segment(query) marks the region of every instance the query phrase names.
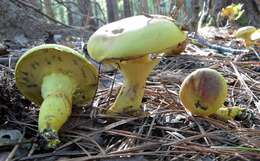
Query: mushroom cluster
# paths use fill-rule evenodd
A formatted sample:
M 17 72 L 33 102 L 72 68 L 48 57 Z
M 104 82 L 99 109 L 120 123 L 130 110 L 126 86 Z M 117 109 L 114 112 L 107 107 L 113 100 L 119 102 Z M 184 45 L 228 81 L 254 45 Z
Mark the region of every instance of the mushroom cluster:
M 91 58 L 99 62 L 111 65 L 119 69 L 125 79 L 116 99 L 107 112 L 109 114 L 122 114 L 139 115 L 141 112 L 141 106 L 146 80 L 152 70 L 159 62 L 161 56 L 166 55 L 178 54 L 183 51 L 187 42 L 187 36 L 174 22 L 171 18 L 159 15 L 152 15 L 150 16 L 140 15 L 123 19 L 103 26 L 96 31 L 89 39 L 87 47 L 88 52 Z M 71 113 L 72 105 L 84 105 L 90 102 L 95 95 L 97 89 L 98 79 L 98 74 L 96 68 L 88 62 L 86 58 L 76 51 L 70 48 L 60 45 L 48 44 L 35 47 L 27 51 L 19 60 L 16 65 L 15 72 L 16 86 L 24 96 L 36 104 L 41 106 L 39 115 L 38 126 L 40 134 L 46 139 L 48 148 L 55 148 L 59 142 L 58 131 L 68 119 Z M 238 108 L 235 108 L 233 113 L 221 108 L 227 95 L 227 85 L 223 76 L 216 71 L 208 68 L 203 68 L 192 72 L 184 81 L 181 86 L 180 93 L 180 99 L 185 108 L 194 115 L 203 116 L 208 116 L 212 114 L 219 114 L 228 119 L 239 113 Z M 248 27 L 238 31 L 235 35 L 244 39 L 248 45 L 253 41 L 259 42 L 259 31 L 252 27 Z
M 15 72 L 16 85 L 22 94 L 27 98 L 38 105 L 41 105 L 40 110 L 38 124 L 38 128 L 41 135 L 46 139 L 48 148 L 55 148 L 59 142 L 58 135 L 59 130 L 69 117 L 71 113 L 72 104 L 77 105 L 82 105 L 86 104 L 93 99 L 97 88 L 98 80 L 97 71 L 95 67 L 86 60 L 83 56 L 73 49 L 60 45 L 49 44 L 47 45 L 41 45 L 28 50 L 19 60 L 16 65 Z
M 120 70 L 124 78 L 124 83 L 113 105 L 106 111 L 111 114 L 118 113 L 127 113 L 131 115 L 138 115 L 141 110 L 141 105 L 146 79 L 152 70 L 159 62 L 158 54 L 171 52 L 181 45 L 187 38 L 186 34 L 177 27 L 173 21 L 173 20 L 168 17 L 159 15 L 154 15 L 148 16 L 140 15 L 123 19 L 103 26 L 96 31 L 89 39 L 87 49 L 90 56 L 96 61 L 111 64 Z

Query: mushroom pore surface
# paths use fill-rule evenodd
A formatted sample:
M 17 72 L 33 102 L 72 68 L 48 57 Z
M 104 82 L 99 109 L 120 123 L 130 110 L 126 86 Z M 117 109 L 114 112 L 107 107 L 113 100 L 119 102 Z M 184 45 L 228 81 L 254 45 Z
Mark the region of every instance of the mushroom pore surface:
M 79 105 L 88 103 L 94 96 L 97 88 L 97 72 L 93 65 L 89 64 L 87 60 L 76 51 L 65 46 L 53 44 L 48 44 L 35 47 L 26 52 L 19 60 L 15 69 L 15 78 L 17 87 L 24 96 L 39 105 L 41 104 L 38 123 L 38 128 L 41 135 L 47 142 L 47 148 L 55 148 L 59 142 L 58 135 L 59 130 L 67 120 L 71 113 L 72 103 Z

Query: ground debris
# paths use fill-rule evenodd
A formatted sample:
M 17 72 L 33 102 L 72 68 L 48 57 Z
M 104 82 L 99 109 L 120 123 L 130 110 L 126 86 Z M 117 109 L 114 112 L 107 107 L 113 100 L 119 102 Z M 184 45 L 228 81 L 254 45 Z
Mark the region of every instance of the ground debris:
M 190 43 L 182 55 L 172 57 L 162 58 L 159 65 L 155 68 L 148 78 L 142 105 L 146 115 L 138 117 L 122 116 L 109 116 L 102 113 L 114 100 L 122 82 L 122 76 L 115 72 L 109 72 L 101 71 L 99 74 L 101 83 L 92 107 L 73 108 L 73 112 L 71 118 L 62 129 L 60 135 L 62 143 L 56 150 L 52 152 L 41 149 L 38 146 L 37 122 L 38 110 L 35 105 L 24 99 L 16 89 L 14 78 L 14 69 L 10 66 L 0 65 L 0 122 L 1 129 L 15 129 L 21 132 L 30 144 L 29 150 L 24 152 L 23 155 L 14 155 L 15 160 L 27 161 L 34 160 L 40 161 L 47 160 L 60 160 L 73 161 L 98 160 L 107 161 L 114 160 L 123 161 L 140 160 L 167 161 L 174 160 L 178 161 L 195 160 L 207 160 L 211 161 L 224 160 L 260 160 L 260 113 L 259 109 L 260 87 L 260 77 L 259 73 L 260 65 L 259 61 L 256 57 L 252 57 L 253 53 L 238 54 L 239 58 L 235 55 L 223 56 L 197 46 Z M 211 68 L 221 72 L 227 81 L 229 87 L 228 91 L 229 95 L 225 103 L 226 106 L 240 106 L 251 110 L 254 116 L 249 115 L 243 120 L 232 120 L 228 122 L 224 122 L 211 118 L 192 117 L 183 108 L 178 97 L 179 88 L 183 80 L 188 74 L 197 69 L 205 67 Z M 23 144 L 18 142 L 15 144 L 5 146 L 10 147 L 4 150 L 9 153 L 14 145 Z M 223 39 L 217 39 L 219 45 Z

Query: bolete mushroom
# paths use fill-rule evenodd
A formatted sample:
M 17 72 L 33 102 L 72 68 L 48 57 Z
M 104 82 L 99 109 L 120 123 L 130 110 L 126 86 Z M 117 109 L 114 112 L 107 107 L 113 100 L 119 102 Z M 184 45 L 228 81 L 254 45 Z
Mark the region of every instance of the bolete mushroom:
M 224 102 L 227 95 L 227 86 L 223 76 L 215 70 L 207 68 L 203 68 L 195 71 L 186 77 L 181 86 L 180 92 L 179 96 L 182 104 L 184 105 L 185 109 L 193 115 L 207 117 L 207 116 L 214 117 L 220 120 L 225 121 L 236 119 L 239 120 L 245 120 L 252 115 L 253 115 L 250 110 L 247 110 L 238 106 L 227 107 L 223 105 Z
M 257 47 L 260 47 L 260 29 L 257 29 L 257 30 L 253 32 L 250 36 L 250 38 L 254 43 Z
M 224 102 L 227 95 L 227 85 L 225 80 L 223 76 L 215 70 L 207 68 L 202 68 L 196 70 L 187 76 L 183 82 L 181 86 L 179 95 L 181 102 L 184 106 L 192 115 L 203 116 L 208 116 L 211 114 L 215 113 L 218 109 L 222 107 Z
M 186 40 L 186 34 L 177 27 L 173 21 L 169 17 L 158 15 L 154 15 L 148 16 L 140 15 L 127 18 L 105 25 L 100 28 L 90 37 L 87 47 L 90 57 L 99 62 L 112 64 L 120 70 L 124 78 L 124 83 L 113 105 L 108 109 L 108 113 L 127 113 L 133 115 L 137 115 L 141 110 L 140 106 L 142 101 L 146 79 L 151 71 L 158 63 L 159 59 L 155 57 L 151 57 L 151 54 L 155 55 L 173 50 L 180 43 Z
M 247 26 L 243 27 L 237 30 L 234 34 L 234 35 L 236 38 L 240 38 L 244 40 L 245 44 L 245 46 L 250 46 L 255 43 L 251 40 L 251 38 L 250 37 L 253 32 L 257 30 L 256 29 L 254 26 Z
M 47 147 L 54 148 L 59 143 L 58 134 L 59 130 L 67 120 L 71 113 L 72 104 L 79 105 L 87 104 L 94 97 L 98 82 L 97 69 L 86 60 L 83 56 L 73 49 L 60 45 L 49 44 L 47 45 L 41 45 L 28 50 L 19 60 L 16 65 L 15 72 L 16 85 L 19 91 L 27 98 L 38 105 L 41 105 L 39 114 L 38 127 L 40 134 L 47 140 Z

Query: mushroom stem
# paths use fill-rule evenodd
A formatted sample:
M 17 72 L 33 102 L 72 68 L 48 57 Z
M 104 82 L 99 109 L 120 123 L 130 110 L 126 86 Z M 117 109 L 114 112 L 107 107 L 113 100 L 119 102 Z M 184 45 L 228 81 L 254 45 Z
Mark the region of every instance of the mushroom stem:
M 41 89 L 41 93 L 44 100 L 40 108 L 38 127 L 40 132 L 42 136 L 46 139 L 48 148 L 55 148 L 58 143 L 60 142 L 58 138 L 58 134 L 57 134 L 59 130 L 67 120 L 71 113 L 72 103 L 72 95 L 74 92 L 76 88 L 76 83 L 68 76 L 64 74 L 58 73 L 52 73 L 52 74 L 45 76 L 42 83 Z
M 127 113 L 133 115 L 138 115 L 141 111 L 140 107 L 144 93 L 144 90 L 146 79 L 150 73 L 153 68 L 159 63 L 159 59 L 151 59 L 148 54 L 147 56 L 129 60 L 117 62 L 116 64 L 118 68 L 121 72 L 124 78 L 124 82 L 116 99 L 112 106 L 108 109 L 107 113 L 111 114 L 116 113 Z
M 247 34 L 243 37 L 242 38 L 244 39 L 244 43 L 246 47 L 249 46 L 253 45 L 254 43 L 250 38 L 251 34 L 252 33 L 248 34 Z
M 218 118 L 223 121 L 226 121 L 234 119 L 237 117 L 241 116 L 245 110 L 244 108 L 240 108 L 239 106 L 234 106 L 232 107 L 222 107 L 216 111 L 213 115 L 214 115 Z

